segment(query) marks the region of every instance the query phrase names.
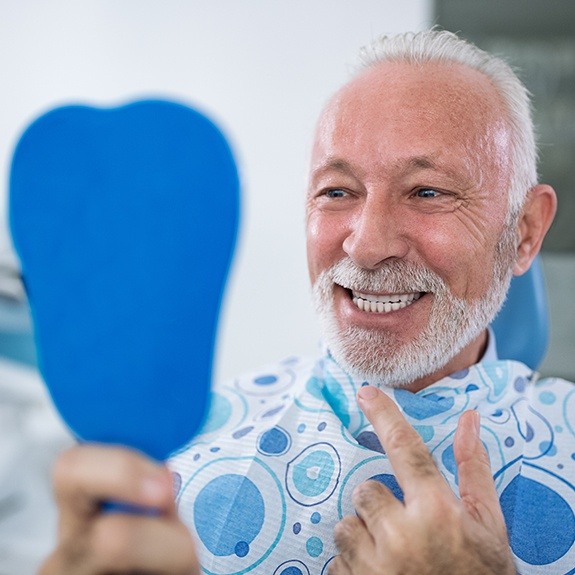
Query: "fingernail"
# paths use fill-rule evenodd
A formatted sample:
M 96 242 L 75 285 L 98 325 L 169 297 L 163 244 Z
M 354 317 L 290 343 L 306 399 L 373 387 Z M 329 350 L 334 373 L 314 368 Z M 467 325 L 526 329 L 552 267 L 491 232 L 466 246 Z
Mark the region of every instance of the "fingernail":
M 475 409 L 473 412 L 474 416 L 473 420 L 477 436 L 479 437 L 480 433 L 480 424 L 481 420 L 479 412 L 478 413 Z
M 379 393 L 378 389 L 372 386 L 361 386 L 358 392 L 358 396 L 360 399 L 369 401 L 377 397 L 378 393 Z

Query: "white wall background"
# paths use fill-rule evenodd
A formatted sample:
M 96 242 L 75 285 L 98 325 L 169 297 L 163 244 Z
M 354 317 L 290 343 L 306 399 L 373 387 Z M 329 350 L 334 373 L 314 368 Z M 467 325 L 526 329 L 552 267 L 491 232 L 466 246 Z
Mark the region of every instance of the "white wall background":
M 426 28 L 431 18 L 431 0 L 68 0 L 0 0 L 0 169 L 3 176 L 0 200 L 6 196 L 6 179 L 12 147 L 25 125 L 48 108 L 71 101 L 109 106 L 133 98 L 156 96 L 174 98 L 196 105 L 213 117 L 224 129 L 235 148 L 243 183 L 243 216 L 242 235 L 222 320 L 216 377 L 226 377 L 294 353 L 314 352 L 319 337 L 309 299 L 303 234 L 305 178 L 310 137 L 316 117 L 325 99 L 347 78 L 358 48 L 381 33 Z M 10 244 L 5 224 L 0 231 L 0 248 L 7 254 Z

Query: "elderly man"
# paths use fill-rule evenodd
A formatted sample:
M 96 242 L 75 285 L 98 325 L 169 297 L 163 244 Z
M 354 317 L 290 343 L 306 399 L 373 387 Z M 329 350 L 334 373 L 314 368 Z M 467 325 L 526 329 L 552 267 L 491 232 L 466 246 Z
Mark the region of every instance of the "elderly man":
M 525 365 L 497 358 L 494 339 L 488 327 L 502 304 L 512 276 L 527 271 L 554 217 L 556 201 L 552 188 L 537 183 L 535 146 L 527 92 L 506 64 L 446 32 L 430 31 L 381 39 L 364 52 L 364 67 L 329 101 L 318 122 L 307 196 L 307 247 L 313 294 L 323 326 L 326 347 L 318 360 L 289 359 L 214 389 L 211 415 L 200 437 L 170 461 L 171 472 L 127 450 L 85 446 L 64 454 L 56 469 L 56 489 L 61 512 L 60 542 L 41 573 L 188 573 L 196 570 L 195 549 L 206 574 L 318 575 L 328 573 L 525 573 L 572 573 L 575 566 L 575 426 L 568 409 L 573 387 L 560 379 L 541 380 Z M 158 509 L 154 516 L 101 513 L 101 500 L 121 500 Z M 178 495 L 173 503 L 172 478 Z

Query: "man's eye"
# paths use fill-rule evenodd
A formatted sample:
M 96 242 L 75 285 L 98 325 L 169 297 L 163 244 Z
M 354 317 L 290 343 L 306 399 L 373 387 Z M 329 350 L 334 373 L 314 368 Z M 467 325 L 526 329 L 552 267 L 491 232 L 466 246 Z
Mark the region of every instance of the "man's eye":
M 346 197 L 347 193 L 345 190 L 337 188 L 338 189 L 330 189 L 325 192 L 326 197 L 335 199 L 337 198 L 341 198 Z
M 426 198 L 434 198 L 439 196 L 441 194 L 437 190 L 429 188 L 421 188 L 416 191 L 416 195 L 417 197 Z

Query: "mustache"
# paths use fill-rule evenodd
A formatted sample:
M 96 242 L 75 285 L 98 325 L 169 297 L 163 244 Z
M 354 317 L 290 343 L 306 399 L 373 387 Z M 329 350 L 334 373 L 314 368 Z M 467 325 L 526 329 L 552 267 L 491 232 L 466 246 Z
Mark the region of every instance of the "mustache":
M 375 270 L 367 270 L 356 265 L 351 259 L 346 257 L 335 264 L 330 268 L 321 273 L 314 284 L 318 287 L 327 283 L 336 283 L 348 289 L 360 292 L 389 293 L 399 293 L 422 292 L 445 293 L 450 291 L 443 279 L 434 272 L 423 266 L 401 260 L 394 260 L 387 262 Z

